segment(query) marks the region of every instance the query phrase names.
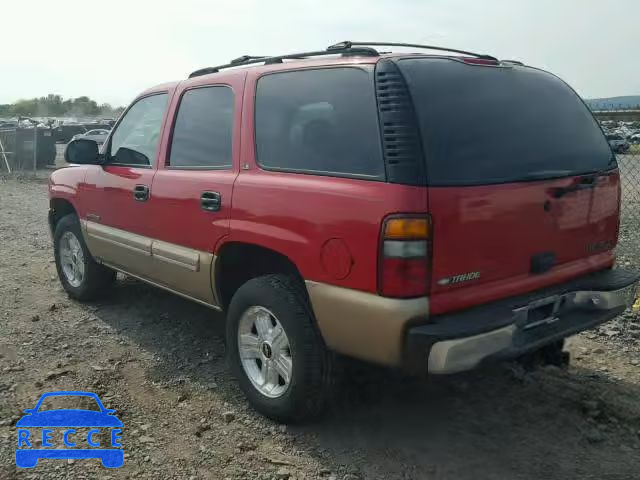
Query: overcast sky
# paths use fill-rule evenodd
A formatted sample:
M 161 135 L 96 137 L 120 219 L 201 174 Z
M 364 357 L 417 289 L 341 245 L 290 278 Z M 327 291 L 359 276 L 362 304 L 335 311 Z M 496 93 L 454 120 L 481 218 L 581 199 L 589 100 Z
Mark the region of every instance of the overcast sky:
M 640 94 L 640 0 L 401 0 L 229 0 L 183 0 L 164 3 L 160 0 L 111 0 L 95 2 L 77 0 L 9 1 L 2 5 L 0 28 L 4 46 L 0 55 L 0 104 L 55 92 L 69 98 L 84 95 L 116 105 L 126 104 L 140 91 L 154 84 L 182 78 L 197 68 L 226 62 L 243 54 L 264 55 L 319 49 L 341 40 L 394 41 L 442 45 L 487 53 L 506 59 L 516 59 L 550 70 L 565 79 L 584 97 L 597 97 Z

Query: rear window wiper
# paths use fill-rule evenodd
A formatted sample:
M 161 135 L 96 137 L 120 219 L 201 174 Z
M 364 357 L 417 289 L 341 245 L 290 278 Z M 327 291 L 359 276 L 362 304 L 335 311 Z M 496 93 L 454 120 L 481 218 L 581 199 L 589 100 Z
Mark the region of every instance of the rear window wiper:
M 600 169 L 592 172 L 588 172 L 583 174 L 595 177 L 608 176 L 612 175 L 616 166 L 617 168 L 617 160 L 615 154 L 612 155 L 606 167 Z
M 569 193 L 575 192 L 576 191 L 594 188 L 597 182 L 596 183 L 597 176 L 588 176 L 586 177 L 582 177 L 579 182 L 569 186 L 565 187 L 559 187 L 554 189 L 553 194 L 553 198 L 560 198 Z
M 545 180 L 557 178 L 561 178 L 570 176 L 575 173 L 570 170 L 540 170 L 536 171 L 529 172 L 521 176 L 513 181 L 526 181 Z
M 575 184 L 565 187 L 556 188 L 553 193 L 554 198 L 560 198 L 569 193 L 581 190 L 595 188 L 600 177 L 609 176 L 614 173 L 611 166 L 609 166 L 603 169 L 581 175 L 580 180 Z

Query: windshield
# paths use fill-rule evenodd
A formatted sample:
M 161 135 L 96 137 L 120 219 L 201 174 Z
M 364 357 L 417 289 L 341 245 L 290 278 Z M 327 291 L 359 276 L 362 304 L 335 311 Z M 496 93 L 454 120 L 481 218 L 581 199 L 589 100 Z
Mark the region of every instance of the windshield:
M 583 102 L 566 84 L 553 75 L 527 67 L 510 68 L 475 66 L 451 59 L 401 59 L 398 64 L 405 78 L 414 101 L 427 161 L 428 184 L 433 185 L 468 185 L 498 183 L 571 175 L 605 169 L 613 166 L 611 150 L 600 128 Z

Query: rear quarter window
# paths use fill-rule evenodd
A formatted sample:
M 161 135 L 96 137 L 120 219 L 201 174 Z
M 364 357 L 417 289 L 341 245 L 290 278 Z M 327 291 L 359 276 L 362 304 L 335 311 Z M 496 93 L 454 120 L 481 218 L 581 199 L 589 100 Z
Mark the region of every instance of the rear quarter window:
M 306 70 L 269 74 L 259 79 L 256 92 L 255 133 L 257 160 L 263 169 L 338 176 L 348 176 L 384 180 L 384 166 L 382 158 L 372 71 L 349 67 Z

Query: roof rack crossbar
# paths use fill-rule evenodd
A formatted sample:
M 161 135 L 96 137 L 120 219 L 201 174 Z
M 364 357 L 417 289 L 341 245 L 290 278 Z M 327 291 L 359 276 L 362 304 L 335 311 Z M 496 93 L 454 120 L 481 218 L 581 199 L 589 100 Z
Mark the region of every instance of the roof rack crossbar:
M 282 63 L 282 60 L 293 59 L 302 59 L 310 57 L 341 54 L 348 55 L 379 56 L 379 54 L 375 49 L 371 48 L 355 47 L 346 47 L 342 48 L 332 48 L 324 50 L 282 55 L 278 56 L 254 57 L 246 55 L 233 60 L 230 63 L 218 66 L 202 68 L 191 73 L 188 78 L 191 78 L 218 72 L 223 69 L 260 63 L 269 64 Z
M 451 48 L 425 45 L 407 43 L 387 42 L 365 42 L 343 41 L 329 47 L 328 50 L 339 50 L 347 48 L 371 46 L 387 46 L 406 47 L 424 49 L 457 53 L 464 55 L 472 56 L 483 59 L 499 61 L 498 59 L 492 56 L 484 54 L 480 54 L 468 51 Z
M 269 57 L 267 56 L 258 56 L 244 55 L 230 61 L 230 64 L 236 64 L 244 62 L 248 60 L 263 59 Z

